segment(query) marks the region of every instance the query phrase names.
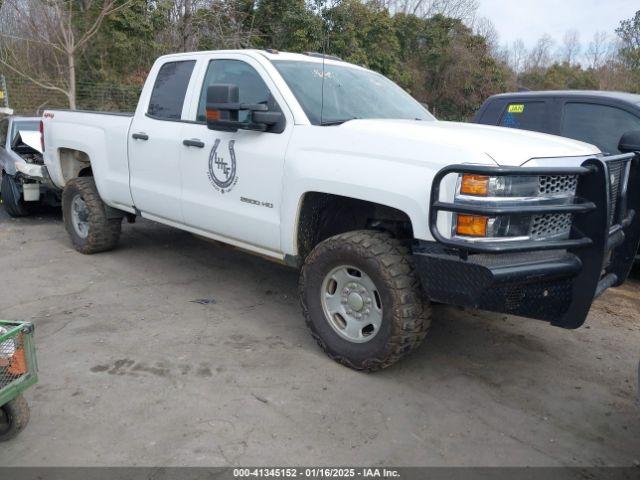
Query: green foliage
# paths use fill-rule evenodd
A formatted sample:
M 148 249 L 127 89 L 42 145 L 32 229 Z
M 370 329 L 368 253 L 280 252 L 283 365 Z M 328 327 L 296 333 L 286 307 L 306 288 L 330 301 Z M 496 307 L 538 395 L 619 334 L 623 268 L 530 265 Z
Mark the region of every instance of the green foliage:
M 113 14 L 105 20 L 98 34 L 94 38 L 91 46 L 84 55 L 84 68 L 80 69 L 79 74 L 88 76 L 87 80 L 126 83 L 141 83 L 144 79 L 145 72 L 149 69 L 161 47 L 156 41 L 156 32 L 161 30 L 165 25 L 165 13 L 166 3 L 153 3 L 146 0 L 131 0 L 124 8 Z M 84 80 L 81 76 L 78 80 Z
M 571 65 L 566 62 L 561 63 L 556 63 L 545 69 L 538 69 L 526 72 L 521 75 L 519 80 L 522 86 L 532 90 L 563 90 L 570 89 L 589 90 L 598 89 L 599 85 L 593 69 L 584 70 L 580 65 Z
M 255 10 L 255 27 L 259 33 L 259 39 L 255 45 L 260 48 L 272 48 L 276 50 L 298 52 L 320 50 L 323 24 L 320 17 L 316 15 L 314 11 L 309 8 L 304 0 L 257 0 Z
M 624 62 L 632 69 L 636 71 L 640 71 L 640 10 L 638 10 L 633 18 L 621 22 L 619 28 L 615 30 L 622 42 L 622 46 L 620 50 L 620 55 Z
M 89 47 L 84 52 L 77 70 L 78 100 L 82 108 L 95 109 L 132 110 L 135 106 L 136 98 L 151 66 L 157 55 L 163 53 L 161 44 L 157 40 L 157 33 L 167 27 L 167 9 L 170 5 L 168 1 L 158 3 L 146 0 L 130 0 L 125 7 L 106 18 L 96 36 L 92 39 Z M 124 4 L 125 0 L 118 0 Z
M 323 16 L 327 26 L 327 51 L 342 58 L 347 61 L 364 66 L 391 77 L 397 77 L 400 70 L 400 48 L 394 27 L 393 21 L 388 11 L 377 6 L 373 3 L 365 4 L 357 0 L 344 0 L 334 7 L 324 11 Z
M 529 69 L 517 75 L 493 55 L 486 38 L 476 34 L 460 20 L 441 15 L 425 18 L 403 13 L 391 14 L 379 0 L 180 0 L 116 0 L 122 7 L 105 19 L 98 32 L 78 54 L 76 72 L 78 103 L 81 108 L 129 110 L 135 107 L 136 97 L 157 55 L 180 51 L 252 48 L 270 48 L 290 52 L 323 51 L 382 73 L 398 83 L 442 119 L 465 120 L 470 118 L 488 96 L 520 86 L 532 89 L 595 89 L 602 88 L 640 91 L 640 10 L 632 18 L 622 21 L 616 31 L 621 41 L 619 56 L 591 70 L 566 63 L 555 63 L 549 67 Z M 101 2 L 83 2 L 72 0 L 74 32 L 87 31 L 98 16 Z M 44 102 L 55 102 L 50 90 L 45 99 L 39 98 L 33 109 Z M 66 65 L 56 65 L 63 72 Z
M 402 74 L 395 79 L 418 99 L 427 103 L 436 115 L 444 119 L 462 120 L 470 118 L 488 96 L 504 90 L 509 72 L 506 67 L 495 60 L 491 55 L 486 41 L 483 37 L 475 35 L 459 20 L 437 15 L 428 19 L 421 19 L 411 15 L 398 14 L 394 18 L 396 35 L 401 48 Z
M 346 60 L 372 69 L 392 78 L 420 100 L 427 103 L 441 119 L 468 119 L 487 96 L 505 89 L 506 69 L 491 57 L 485 39 L 475 35 L 461 21 L 441 16 L 426 19 L 404 14 L 391 15 L 379 2 L 351 0 L 329 2 L 300 0 L 214 0 L 194 10 L 188 17 L 176 11 L 176 4 L 171 0 L 133 0 L 122 9 L 108 18 L 82 57 L 78 75 L 79 86 L 93 84 L 105 91 L 111 105 L 131 110 L 131 92 L 136 93 L 156 56 L 185 48 L 205 50 L 231 48 L 273 48 L 284 52 L 323 51 L 323 42 L 327 53 L 337 55 Z M 110 94 L 105 84 L 123 84 L 124 88 Z M 88 100 L 80 103 L 86 108 Z

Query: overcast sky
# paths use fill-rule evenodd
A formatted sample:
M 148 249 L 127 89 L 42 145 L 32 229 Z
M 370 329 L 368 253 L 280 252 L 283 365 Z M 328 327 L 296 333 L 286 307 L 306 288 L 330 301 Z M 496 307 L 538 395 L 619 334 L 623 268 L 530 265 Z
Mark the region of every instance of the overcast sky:
M 574 29 L 579 30 L 581 43 L 586 47 L 596 31 L 605 31 L 613 36 L 621 20 L 631 18 L 640 7 L 640 0 L 480 0 L 479 16 L 489 18 L 495 26 L 500 36 L 500 44 L 511 43 L 519 38 L 523 40 L 527 47 L 531 47 L 543 34 L 548 33 L 559 44 L 567 30 Z

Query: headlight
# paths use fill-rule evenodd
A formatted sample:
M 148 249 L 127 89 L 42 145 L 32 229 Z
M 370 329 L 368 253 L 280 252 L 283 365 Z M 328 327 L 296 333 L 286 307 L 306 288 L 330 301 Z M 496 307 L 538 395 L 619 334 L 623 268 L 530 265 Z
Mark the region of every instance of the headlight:
M 514 206 L 533 203 L 531 202 L 561 204 L 572 201 L 576 192 L 577 176 L 488 176 L 472 174 L 460 174 L 458 180 L 455 197 L 455 203 L 464 203 L 472 205 L 497 206 L 509 205 Z M 568 237 L 571 229 L 571 214 L 485 216 L 464 214 L 453 214 L 452 235 L 460 237 L 466 237 L 470 240 L 501 240 L 505 241 Z
M 497 177 L 466 174 L 460 176 L 459 195 L 482 197 L 536 197 L 539 193 L 539 177 L 533 176 L 515 176 L 509 177 L 503 176 Z

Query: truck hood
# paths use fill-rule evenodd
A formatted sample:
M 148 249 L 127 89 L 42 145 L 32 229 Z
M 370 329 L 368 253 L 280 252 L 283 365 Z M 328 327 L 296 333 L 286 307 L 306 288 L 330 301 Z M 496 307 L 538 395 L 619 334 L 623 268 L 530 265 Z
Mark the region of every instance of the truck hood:
M 424 142 L 431 145 L 437 145 L 470 152 L 469 158 L 477 157 L 478 153 L 485 154 L 498 164 L 506 166 L 519 166 L 532 159 L 567 157 L 581 157 L 598 154 L 600 150 L 595 146 L 582 142 L 562 137 L 535 132 L 507 128 L 464 123 L 439 121 L 381 120 L 352 120 L 343 124 L 338 128 L 351 130 L 399 142 Z
M 43 153 L 41 143 L 41 135 L 39 131 L 23 130 L 19 130 L 19 135 L 21 142 L 34 150 L 39 153 Z

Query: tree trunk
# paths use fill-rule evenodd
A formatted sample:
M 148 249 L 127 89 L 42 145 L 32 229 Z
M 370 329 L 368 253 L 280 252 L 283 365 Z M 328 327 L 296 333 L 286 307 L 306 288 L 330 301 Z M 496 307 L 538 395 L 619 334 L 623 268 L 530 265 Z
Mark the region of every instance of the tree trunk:
M 189 51 L 192 40 L 193 42 L 192 35 L 192 0 L 184 0 L 184 9 L 182 35 L 182 42 L 181 48 L 183 52 Z
M 75 52 L 71 51 L 67 52 L 68 68 L 68 90 L 67 95 L 70 109 L 77 109 L 76 98 L 76 91 Z

